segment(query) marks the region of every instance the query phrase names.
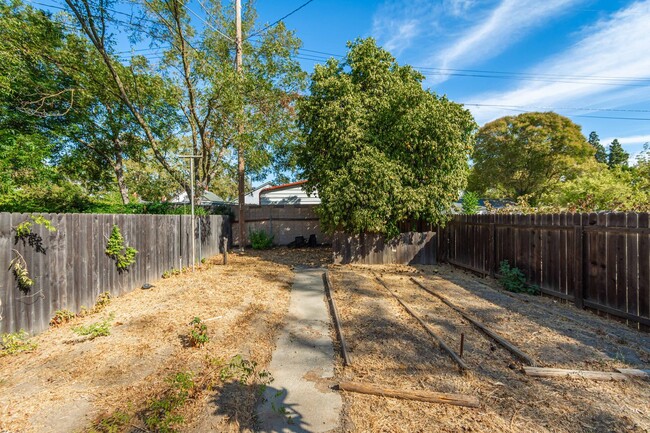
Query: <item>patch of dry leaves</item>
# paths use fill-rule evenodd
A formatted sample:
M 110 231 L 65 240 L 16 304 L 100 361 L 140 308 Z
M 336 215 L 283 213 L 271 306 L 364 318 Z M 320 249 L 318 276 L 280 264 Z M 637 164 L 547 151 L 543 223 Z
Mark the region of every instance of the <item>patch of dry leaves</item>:
M 284 251 L 278 261 L 273 253 L 239 255 L 230 254 L 228 266 L 222 266 L 219 255 L 195 272 L 157 281 L 153 289 L 134 291 L 114 299 L 104 311 L 49 330 L 33 338 L 39 345 L 35 352 L 0 358 L 0 431 L 19 432 L 62 432 L 83 431 L 99 420 L 119 410 L 136 415 L 149 401 L 162 395 L 168 388 L 167 377 L 179 372 L 192 372 L 198 386 L 181 412 L 188 422 L 180 431 L 202 431 L 207 424 L 217 431 L 246 431 L 252 428 L 255 420 L 256 386 L 240 387 L 219 382 L 217 367 L 238 354 L 264 368 L 270 361 L 278 329 L 282 325 L 288 305 L 293 274 L 290 268 L 291 258 L 300 265 L 304 257 Z M 100 320 L 114 313 L 111 335 L 90 340 L 79 339 L 72 331 L 72 327 Z M 198 316 L 207 324 L 210 341 L 201 348 L 186 347 L 186 338 L 190 330 L 189 321 Z M 141 427 L 137 414 L 130 423 Z
M 475 409 L 348 393 L 344 393 L 344 431 L 356 432 L 650 432 L 650 389 L 647 382 L 635 379 L 624 382 L 597 382 L 585 380 L 534 379 L 523 375 L 521 362 L 488 338 L 446 305 L 411 282 L 409 278 L 414 276 L 507 338 L 538 361 L 541 366 L 613 371 L 616 367 L 647 368 L 648 361 L 640 343 L 646 336 L 620 324 L 553 303 L 547 299 L 525 295 L 510 297 L 489 283 L 476 283 L 476 278 L 444 266 L 428 267 L 394 266 L 333 266 L 331 276 L 335 287 L 334 296 L 341 315 L 343 330 L 351 351 L 353 367 L 337 367 L 337 378 L 404 389 L 459 393 L 477 396 L 481 402 L 480 408 Z M 471 371 L 464 375 L 422 328 L 375 279 L 377 275 L 458 353 L 461 333 L 465 336 L 464 359 Z M 574 320 L 565 320 L 564 315 L 571 314 L 575 312 Z M 620 339 L 602 337 L 619 334 Z M 563 315 L 554 314 L 556 306 Z

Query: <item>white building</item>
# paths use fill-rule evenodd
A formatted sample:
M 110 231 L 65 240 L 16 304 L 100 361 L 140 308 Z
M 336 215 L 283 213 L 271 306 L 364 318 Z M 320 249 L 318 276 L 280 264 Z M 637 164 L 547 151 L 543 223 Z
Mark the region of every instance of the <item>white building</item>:
M 259 205 L 286 204 L 320 204 L 321 200 L 315 191 L 310 197 L 303 188 L 306 180 L 296 182 L 275 186 L 265 188 L 260 191 L 259 196 Z
M 245 204 L 252 204 L 256 205 L 260 204 L 260 192 L 265 189 L 272 186 L 272 182 L 267 182 L 261 185 L 260 185 L 245 195 Z M 234 202 L 238 202 L 237 200 Z

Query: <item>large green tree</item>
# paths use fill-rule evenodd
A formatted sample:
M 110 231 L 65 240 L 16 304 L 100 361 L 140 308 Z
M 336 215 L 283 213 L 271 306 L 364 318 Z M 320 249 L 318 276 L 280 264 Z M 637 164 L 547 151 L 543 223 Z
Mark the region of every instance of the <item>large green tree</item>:
M 340 230 L 350 233 L 371 232 L 392 236 L 399 232 L 398 224 L 408 219 L 423 219 L 432 223 L 443 223 L 446 219 L 451 205 L 465 185 L 473 136 L 476 125 L 470 113 L 461 106 L 422 88 L 423 76 L 410 67 L 398 65 L 391 54 L 377 46 L 371 38 L 348 43 L 349 50 L 343 62 L 331 59 L 324 65 L 317 66 L 312 76 L 310 95 L 299 102 L 299 120 L 307 141 L 298 153 L 298 160 L 309 191 L 317 191 L 321 201 L 319 211 L 323 227 L 329 231 Z
M 512 116 L 507 116 L 488 123 L 478 130 L 475 150 L 473 156 L 474 164 L 470 181 L 471 189 L 480 193 L 516 199 L 525 195 L 531 204 L 535 204 L 543 194 L 550 192 L 560 182 L 574 177 L 583 171 L 582 165 L 594 156 L 594 151 L 580 131 L 580 127 L 567 118 L 552 112 L 533 112 Z
M 305 75 L 294 57 L 301 42 L 281 23 L 255 34 L 256 13 L 251 0 L 245 3 L 243 26 L 245 38 L 243 75 L 236 74 L 234 58 L 235 20 L 232 5 L 216 0 L 203 2 L 211 24 L 196 27 L 185 1 L 171 0 L 141 0 L 133 3 L 145 16 L 136 27 L 131 29 L 134 38 L 146 39 L 165 52 L 158 68 L 160 75 L 173 81 L 179 89 L 175 109 L 184 119 L 184 129 L 175 133 L 183 138 L 174 152 L 167 152 L 165 143 L 169 135 L 156 129 L 158 117 L 155 105 L 138 103 L 139 86 L 129 79 L 129 73 L 115 59 L 115 45 L 111 37 L 111 27 L 123 25 L 116 12 L 112 1 L 66 0 L 66 4 L 99 56 L 108 76 L 105 86 L 119 99 L 136 123 L 152 157 L 180 187 L 189 190 L 189 177 L 178 158 L 178 153 L 199 155 L 194 174 L 197 180 L 197 194 L 216 185 L 229 185 L 222 177 L 231 175 L 235 149 L 241 146 L 245 151 L 249 176 L 262 176 L 276 162 L 276 167 L 287 161 L 288 150 L 297 143 L 294 103 L 305 84 Z M 237 127 L 244 124 L 244 134 L 240 134 Z
M 595 152 L 594 156 L 597 162 L 607 164 L 607 153 L 605 147 L 601 144 L 600 139 L 598 135 L 594 130 L 589 135 L 588 140 L 589 144 L 594 148 Z

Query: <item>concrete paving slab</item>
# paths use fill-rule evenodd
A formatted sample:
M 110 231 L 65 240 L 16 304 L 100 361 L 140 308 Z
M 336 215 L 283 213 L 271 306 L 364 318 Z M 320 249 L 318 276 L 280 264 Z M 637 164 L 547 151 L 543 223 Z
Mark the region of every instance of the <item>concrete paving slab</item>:
M 329 388 L 333 375 L 334 351 L 329 330 L 329 314 L 325 296 L 322 276 L 324 271 L 320 269 L 297 268 L 292 290 L 286 325 L 280 334 L 269 368 L 274 380 L 265 391 L 264 401 L 259 408 L 258 413 L 262 432 L 268 433 L 303 432 L 328 432 L 338 429 L 342 402 L 341 396 Z

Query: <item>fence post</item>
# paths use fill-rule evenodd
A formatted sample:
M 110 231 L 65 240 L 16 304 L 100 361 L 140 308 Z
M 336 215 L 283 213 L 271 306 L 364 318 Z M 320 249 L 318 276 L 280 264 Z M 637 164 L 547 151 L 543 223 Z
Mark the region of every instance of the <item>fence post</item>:
M 495 264 L 496 256 L 495 250 L 496 246 L 496 238 L 495 240 L 496 233 L 495 226 L 495 222 L 489 222 L 489 234 L 488 259 L 489 273 L 490 277 L 494 278 L 495 274 L 496 262 Z M 494 218 L 494 216 L 490 215 L 490 219 Z
M 584 308 L 583 304 L 584 292 L 584 281 L 583 277 L 584 273 L 584 234 L 581 215 L 578 215 L 578 225 L 574 226 L 574 233 L 575 251 L 573 264 L 574 268 L 574 305 L 580 309 Z

